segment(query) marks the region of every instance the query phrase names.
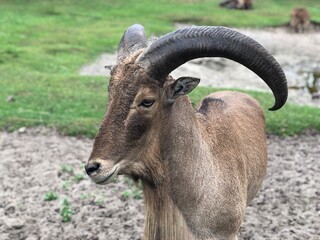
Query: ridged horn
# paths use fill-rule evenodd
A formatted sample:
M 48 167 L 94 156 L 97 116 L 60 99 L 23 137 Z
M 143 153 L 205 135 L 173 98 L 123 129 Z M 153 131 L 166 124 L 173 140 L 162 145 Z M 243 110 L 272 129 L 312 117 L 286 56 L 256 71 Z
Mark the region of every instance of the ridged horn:
M 135 25 L 130 26 L 124 33 L 122 37 L 118 46 L 117 55 L 117 60 L 119 61 L 123 59 L 131 53 L 142 48 L 148 47 L 147 46 L 147 38 L 145 34 L 144 28 L 143 26 L 138 24 L 133 24 Z
M 188 27 L 170 33 L 160 38 L 150 46 L 150 47 L 144 54 L 140 56 L 137 62 L 141 67 L 145 68 L 148 74 L 152 77 L 160 81 L 164 81 L 165 77 L 178 67 L 190 60 L 203 57 L 224 57 L 235 61 L 245 66 L 254 72 L 263 79 L 273 92 L 275 99 L 275 105 L 268 110 L 275 110 L 279 109 L 285 104 L 288 95 L 287 82 L 285 75 L 279 64 L 264 47 L 254 40 L 236 31 L 223 27 Z

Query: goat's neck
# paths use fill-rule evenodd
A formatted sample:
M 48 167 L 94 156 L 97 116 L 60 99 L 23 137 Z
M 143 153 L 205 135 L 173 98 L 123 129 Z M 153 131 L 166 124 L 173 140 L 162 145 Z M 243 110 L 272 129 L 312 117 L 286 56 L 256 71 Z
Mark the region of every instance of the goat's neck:
M 191 230 L 196 232 L 202 227 L 201 218 L 198 217 L 199 212 L 205 212 L 207 206 L 198 204 L 207 193 L 206 193 L 215 182 L 215 177 L 212 173 L 213 168 L 212 157 L 210 149 L 203 138 L 203 131 L 196 112 L 187 98 L 181 98 L 175 105 L 165 123 L 161 138 L 161 157 L 166 169 L 167 187 L 168 191 L 165 196 L 168 196 L 170 203 L 174 206 L 174 210 L 179 212 L 179 215 L 189 227 L 196 228 Z M 205 233 L 209 228 L 200 230 Z M 179 238 L 162 238 L 165 239 L 181 239 Z M 189 238 L 180 238 L 184 240 Z M 158 198 L 164 197 L 160 195 Z
M 181 211 L 174 200 L 177 194 L 180 195 L 183 191 L 186 195 L 190 192 L 189 179 L 183 187 L 180 183 L 174 182 L 176 177 L 172 171 L 173 167 L 176 172 L 184 171 L 186 166 L 182 167 L 183 163 L 179 162 L 176 155 L 187 154 L 189 150 L 196 155 L 198 150 L 192 149 L 189 142 L 184 141 L 200 141 L 198 132 L 194 131 L 195 127 L 194 125 L 185 126 L 186 121 L 192 121 L 196 120 L 195 111 L 187 99 L 183 99 L 180 103 L 176 104 L 176 108 L 183 108 L 186 112 L 178 113 L 179 109 L 177 109 L 176 115 L 169 119 L 165 126 L 172 126 L 175 124 L 174 128 L 162 128 L 161 130 L 164 135 L 160 136 L 161 140 L 160 157 L 165 170 L 164 172 L 165 177 L 161 183 L 154 185 L 144 182 L 143 193 L 144 191 L 145 207 L 145 224 L 144 239 L 156 240 L 160 239 L 181 240 L 192 240 L 197 238 L 191 232 Z M 187 202 L 189 197 L 193 198 L 198 194 L 196 193 L 191 196 L 187 196 Z M 188 146 L 188 151 L 183 150 Z M 198 143 L 192 143 L 195 147 Z M 192 159 L 195 156 L 188 156 Z M 182 121 L 182 126 L 178 123 Z M 174 186 L 178 186 L 177 191 Z M 167 144 L 171 144 L 170 148 Z M 170 119 L 175 122 L 170 122 Z M 190 168 L 187 172 L 191 171 Z
M 162 239 L 179 240 L 189 240 L 194 239 L 192 235 L 185 222 L 185 221 L 177 207 L 173 204 L 172 200 L 168 191 L 168 184 L 162 184 L 159 186 L 152 186 L 145 182 L 143 185 L 143 189 L 145 202 L 145 215 L 144 238 L 142 239 L 149 240 L 158 240 Z

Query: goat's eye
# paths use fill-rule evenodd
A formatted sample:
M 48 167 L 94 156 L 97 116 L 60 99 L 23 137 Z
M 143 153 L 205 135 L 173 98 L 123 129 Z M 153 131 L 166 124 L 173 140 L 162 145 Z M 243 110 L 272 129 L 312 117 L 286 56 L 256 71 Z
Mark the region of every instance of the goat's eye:
M 154 104 L 154 100 L 152 99 L 144 99 L 139 105 L 139 106 L 146 107 L 147 107 L 147 108 L 152 106 Z

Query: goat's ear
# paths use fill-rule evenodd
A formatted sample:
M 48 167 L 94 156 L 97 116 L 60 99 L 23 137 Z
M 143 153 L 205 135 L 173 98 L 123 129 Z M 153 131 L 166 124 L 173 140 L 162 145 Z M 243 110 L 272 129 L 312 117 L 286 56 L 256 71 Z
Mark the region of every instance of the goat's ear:
M 199 84 L 200 80 L 201 79 L 190 77 L 181 77 L 176 80 L 168 85 L 166 91 L 166 95 L 167 93 L 168 100 L 173 102 L 178 97 L 189 93 Z

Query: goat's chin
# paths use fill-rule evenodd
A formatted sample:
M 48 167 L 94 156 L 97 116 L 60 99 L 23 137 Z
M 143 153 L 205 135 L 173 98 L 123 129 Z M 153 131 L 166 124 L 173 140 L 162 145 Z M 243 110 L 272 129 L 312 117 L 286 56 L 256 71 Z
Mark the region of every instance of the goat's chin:
M 120 167 L 119 164 L 116 164 L 111 170 L 107 170 L 101 169 L 101 171 L 95 175 L 90 177 L 92 178 L 92 180 L 97 184 L 101 185 L 105 185 L 115 180 L 116 177 L 118 176 L 119 168 Z

